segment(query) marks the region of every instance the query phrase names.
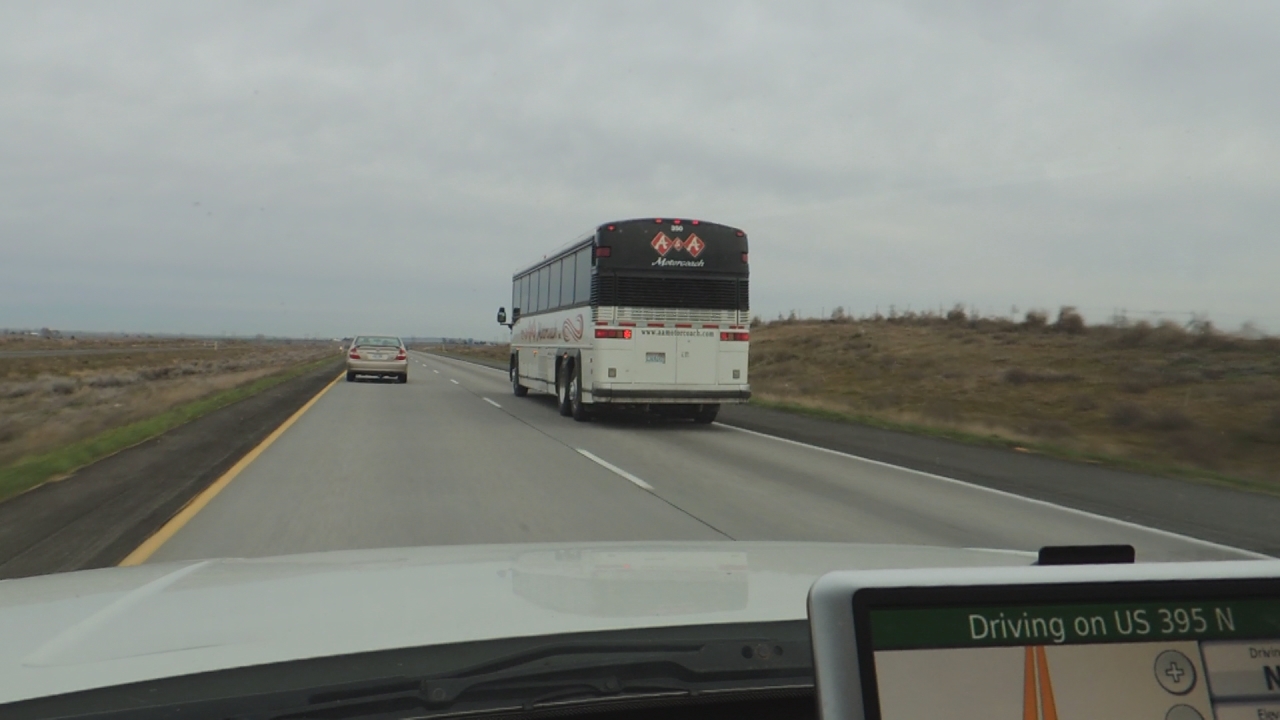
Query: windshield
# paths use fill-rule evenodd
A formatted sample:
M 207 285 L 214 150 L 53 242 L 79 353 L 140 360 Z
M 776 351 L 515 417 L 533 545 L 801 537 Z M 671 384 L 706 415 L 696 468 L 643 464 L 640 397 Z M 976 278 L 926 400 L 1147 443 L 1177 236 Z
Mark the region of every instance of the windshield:
M 1139 3 L 1135 0 L 1027 6 L 965 1 L 725 3 L 444 0 L 428 3 L 134 1 L 105 5 L 57 1 L 0 4 L 0 717 L 9 699 L 314 658 L 450 645 L 528 638 L 806 620 L 806 588 L 835 569 L 1029 565 L 1044 546 L 1130 545 L 1138 563 L 1249 560 L 1280 554 L 1280 323 L 1278 4 Z

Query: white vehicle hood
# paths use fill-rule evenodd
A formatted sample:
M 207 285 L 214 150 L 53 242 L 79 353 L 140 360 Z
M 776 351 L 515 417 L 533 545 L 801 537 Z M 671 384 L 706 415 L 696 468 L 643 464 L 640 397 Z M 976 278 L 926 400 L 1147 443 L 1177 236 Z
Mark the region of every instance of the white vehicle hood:
M 258 559 L 215 560 L 84 571 L 0 582 L 0 703 L 212 670 L 371 651 L 492 639 L 635 628 L 805 619 L 807 591 L 817 578 L 830 570 L 1030 564 L 1033 554 L 907 546 L 761 542 L 681 543 L 673 542 L 461 546 L 341 552 Z

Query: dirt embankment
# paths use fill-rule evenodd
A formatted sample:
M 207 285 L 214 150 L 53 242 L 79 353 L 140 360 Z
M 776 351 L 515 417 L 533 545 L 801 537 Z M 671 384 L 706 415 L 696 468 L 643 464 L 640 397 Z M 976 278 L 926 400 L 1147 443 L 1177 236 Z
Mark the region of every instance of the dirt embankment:
M 338 355 L 332 343 L 248 341 L 208 341 L 165 339 L 41 340 L 20 341 L 9 338 L 0 343 L 0 398 L 0 468 L 25 457 L 48 452 L 107 430 L 156 415 L 184 403 L 196 400 L 258 379 L 309 360 Z M 55 351 L 61 354 L 24 354 L 33 351 Z
M 777 321 L 752 328 L 751 381 L 756 398 L 865 421 L 947 434 L 964 439 L 1002 441 L 1063 455 L 1117 461 L 1150 470 L 1221 476 L 1280 486 L 1280 338 L 1247 339 L 1219 333 L 1206 323 L 1192 328 L 1176 325 L 1088 326 L 1067 308 L 1055 323 L 1035 312 L 1024 321 L 970 318 L 962 314 L 836 321 Z

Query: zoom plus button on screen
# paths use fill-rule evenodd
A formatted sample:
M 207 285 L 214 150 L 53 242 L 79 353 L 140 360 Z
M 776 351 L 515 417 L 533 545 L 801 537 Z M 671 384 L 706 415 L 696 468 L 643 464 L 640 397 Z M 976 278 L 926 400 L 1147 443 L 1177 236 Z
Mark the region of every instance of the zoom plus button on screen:
M 1176 695 L 1183 695 L 1192 690 L 1196 681 L 1196 673 L 1193 665 L 1186 655 L 1175 650 L 1166 650 L 1157 656 L 1154 668 L 1156 679 L 1165 690 Z

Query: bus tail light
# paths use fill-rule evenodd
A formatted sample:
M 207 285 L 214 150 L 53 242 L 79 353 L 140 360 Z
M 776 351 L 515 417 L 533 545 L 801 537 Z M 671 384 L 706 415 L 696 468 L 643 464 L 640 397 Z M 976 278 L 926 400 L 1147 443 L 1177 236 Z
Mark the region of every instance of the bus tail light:
M 691 223 L 691 225 L 696 226 L 700 225 L 700 221 L 698 220 L 692 220 Z
M 737 230 L 735 234 L 736 234 L 737 237 L 745 237 L 745 232 L 740 230 Z
M 615 230 L 617 226 L 613 225 L 607 225 L 606 230 L 611 232 Z
M 634 332 L 630 329 L 613 329 L 597 328 L 595 331 L 595 337 L 605 339 L 631 339 Z
M 723 341 L 749 341 L 749 333 L 745 332 L 720 332 L 720 339 Z
M 748 262 L 748 257 L 749 253 L 747 252 L 742 252 L 741 257 L 742 263 L 747 264 Z
M 611 257 L 611 246 L 599 246 L 595 248 L 595 254 L 594 252 L 596 258 L 604 258 Z

